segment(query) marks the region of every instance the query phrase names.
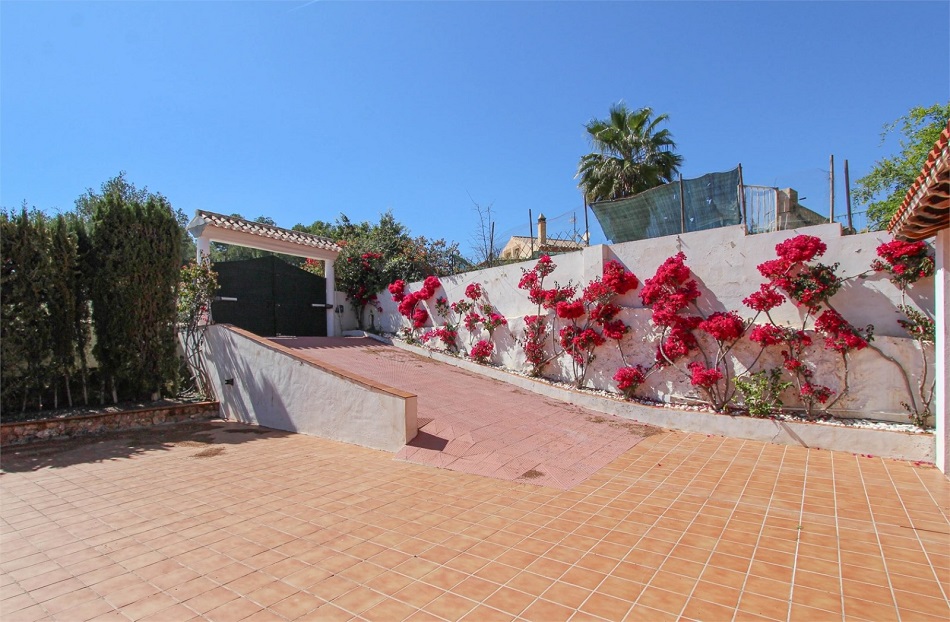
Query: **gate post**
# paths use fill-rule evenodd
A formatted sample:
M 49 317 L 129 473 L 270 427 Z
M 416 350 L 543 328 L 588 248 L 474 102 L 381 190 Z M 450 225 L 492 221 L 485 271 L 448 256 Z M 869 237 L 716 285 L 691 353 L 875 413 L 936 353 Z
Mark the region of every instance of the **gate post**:
M 334 264 L 333 260 L 328 259 L 324 259 L 324 267 L 326 282 L 326 299 L 329 306 L 327 310 L 327 336 L 331 337 L 335 336 L 335 325 L 334 321 L 335 311 L 335 281 Z

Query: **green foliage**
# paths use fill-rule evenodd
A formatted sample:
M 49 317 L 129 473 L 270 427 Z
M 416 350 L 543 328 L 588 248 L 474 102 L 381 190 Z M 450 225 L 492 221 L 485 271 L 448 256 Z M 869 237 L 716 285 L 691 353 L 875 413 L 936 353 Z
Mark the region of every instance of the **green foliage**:
M 779 367 L 753 373 L 746 379 L 737 376 L 734 381 L 736 388 L 743 397 L 743 401 L 750 415 L 757 417 L 767 417 L 783 406 L 780 395 L 783 391 L 792 386 L 792 382 L 782 381 L 782 371 Z
M 309 226 L 298 224 L 292 229 L 325 237 L 339 243 L 345 248 L 352 246 L 361 253 L 375 252 L 384 256 L 385 264 L 382 269 L 386 277 L 385 285 L 398 279 L 409 281 L 420 280 L 430 275 L 443 276 L 457 273 L 469 264 L 461 257 L 457 243 L 449 243 L 443 239 L 431 240 L 423 236 L 412 237 L 406 227 L 395 219 L 390 210 L 381 215 L 378 223 L 372 224 L 367 221 L 355 223 L 342 213 L 334 224 L 318 220 Z M 339 270 L 340 258 L 335 268 Z
M 124 386 L 133 397 L 151 393 L 153 397 L 173 387 L 178 368 L 175 347 L 176 294 L 181 256 L 181 230 L 174 211 L 164 196 L 138 190 L 120 176 L 103 184 L 101 196 L 90 191 L 83 199 L 92 212 L 92 263 L 96 271 L 91 290 L 96 337 L 95 354 L 104 375 L 112 380 L 113 401 L 117 400 L 117 385 Z
M 214 399 L 212 387 L 203 356 L 204 330 L 209 319 L 211 304 L 218 289 L 217 274 L 212 270 L 210 259 L 203 257 L 201 263 L 191 262 L 180 269 L 177 303 L 177 325 L 183 342 L 186 361 L 193 378 L 195 393 L 206 399 Z
M 1 312 L 0 333 L 3 355 L 0 359 L 0 402 L 6 410 L 17 405 L 22 411 L 30 403 L 41 409 L 52 391 L 53 406 L 58 405 L 60 383 L 65 387 L 68 404 L 72 406 L 71 379 L 79 369 L 85 379 L 85 352 L 89 340 L 88 303 L 81 267 L 80 239 L 85 240 L 81 224 L 75 217 L 60 215 L 52 219 L 37 210 L 28 211 L 24 205 L 19 213 L 0 213 L 0 249 L 3 259 L 0 287 Z
M 653 110 L 647 107 L 632 111 L 621 101 L 610 108 L 609 118 L 605 120 L 593 119 L 585 127 L 595 152 L 582 156 L 575 177 L 580 179 L 579 186 L 584 192 L 588 201 L 593 202 L 620 198 L 634 195 L 672 180 L 683 161 L 682 157 L 675 153 L 676 145 L 668 129 L 658 130 L 659 124 L 668 120 L 668 115 L 664 114 L 653 117 Z
M 342 213 L 335 223 L 316 221 L 308 226 L 298 224 L 292 229 L 328 238 L 337 242 L 343 248 L 334 265 L 337 288 L 346 294 L 362 329 L 366 308 L 375 302 L 373 295 L 385 289 L 388 284 L 400 279 L 407 281 L 418 281 L 430 275 L 442 276 L 458 272 L 466 263 L 459 252 L 457 243 L 447 243 L 444 239 L 430 240 L 422 236 L 413 238 L 406 227 L 397 221 L 390 211 L 381 215 L 378 223 L 372 224 L 366 221 L 355 223 Z M 322 274 L 322 267 L 310 264 L 303 269 Z
M 872 230 L 882 230 L 886 227 L 902 203 L 908 190 L 917 179 L 933 146 L 950 119 L 950 103 L 945 105 L 937 104 L 927 107 L 913 107 L 907 114 L 884 126 L 882 141 L 895 130 L 901 135 L 899 153 L 878 161 L 867 175 L 857 180 L 853 194 L 857 202 L 867 206 L 869 226 Z

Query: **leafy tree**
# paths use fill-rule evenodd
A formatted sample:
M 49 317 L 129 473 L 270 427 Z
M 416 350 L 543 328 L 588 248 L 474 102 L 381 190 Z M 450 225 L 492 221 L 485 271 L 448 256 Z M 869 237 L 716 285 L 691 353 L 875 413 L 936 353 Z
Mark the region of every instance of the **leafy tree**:
M 621 198 L 639 193 L 672 180 L 684 159 L 675 152 L 676 145 L 668 129 L 657 129 L 660 124 L 668 120 L 668 115 L 664 114 L 654 117 L 652 108 L 646 107 L 632 111 L 622 101 L 610 108 L 609 118 L 604 120 L 592 119 L 585 127 L 595 151 L 580 158 L 576 178 L 580 179 L 579 185 L 589 202 Z
M 22 397 L 21 410 L 25 410 L 29 395 L 35 391 L 38 407 L 42 408 L 43 395 L 50 379 L 52 362 L 51 351 L 54 337 L 48 307 L 50 284 L 49 237 L 46 216 L 35 210 L 28 212 L 25 205 L 19 214 L 2 214 L 0 237 L 0 255 L 3 261 L 0 276 L 0 299 L 2 303 L 2 316 L 0 320 L 0 339 L 3 355 L 0 359 L 0 385 L 4 402 L 9 404 L 16 395 Z
M 95 208 L 100 198 L 108 192 L 122 197 L 129 204 L 146 202 L 150 194 L 147 187 L 137 188 L 126 180 L 126 171 L 120 171 L 116 177 L 110 179 L 103 184 L 100 190 L 101 194 L 90 188 L 75 201 L 75 213 L 79 220 L 87 224 L 91 222 Z M 194 259 L 196 252 L 195 242 L 187 232 L 186 228 L 190 218 L 180 209 L 174 209 L 174 215 L 180 229 L 181 245 L 181 261 L 182 265 Z
M 869 225 L 872 230 L 881 230 L 885 228 L 901 205 L 909 189 L 917 179 L 933 146 L 950 119 L 950 103 L 944 105 L 936 104 L 929 107 L 914 107 L 905 115 L 885 125 L 881 136 L 882 144 L 888 135 L 895 131 L 900 133 L 900 152 L 895 155 L 879 160 L 867 175 L 857 180 L 853 195 L 858 203 L 866 205 Z
M 135 396 L 151 393 L 153 400 L 173 385 L 178 371 L 175 330 L 176 296 L 181 258 L 181 230 L 172 206 L 164 196 L 138 190 L 121 175 L 103 184 L 101 196 L 90 191 L 85 197 L 92 209 L 92 261 L 96 270 L 90 293 L 97 340 L 94 351 L 104 377 L 110 378 L 113 401 L 118 401 L 118 384 Z
M 431 240 L 421 236 L 413 238 L 407 228 L 396 220 L 391 212 L 387 211 L 381 215 L 378 223 L 372 224 L 367 221 L 355 223 L 342 213 L 333 224 L 323 221 L 316 221 L 309 226 L 298 224 L 293 230 L 315 234 L 336 241 L 343 248 L 334 265 L 337 288 L 345 293 L 362 327 L 366 309 L 374 303 L 374 295 L 396 280 L 416 281 L 431 275 L 439 276 L 456 273 L 466 265 L 459 252 L 457 243 L 448 243 L 443 239 Z M 308 264 L 305 269 L 322 274 L 322 266 Z

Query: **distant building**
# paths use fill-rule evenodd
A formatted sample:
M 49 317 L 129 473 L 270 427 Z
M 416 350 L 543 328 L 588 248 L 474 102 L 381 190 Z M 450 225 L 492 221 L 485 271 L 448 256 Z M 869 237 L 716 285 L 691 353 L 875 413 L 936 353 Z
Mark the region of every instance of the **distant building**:
M 548 239 L 546 229 L 546 218 L 542 213 L 538 218 L 538 235 L 535 239 L 527 236 L 512 236 L 502 250 L 500 256 L 502 260 L 530 259 L 538 254 L 551 253 L 562 253 L 581 250 L 585 245 L 572 239 Z

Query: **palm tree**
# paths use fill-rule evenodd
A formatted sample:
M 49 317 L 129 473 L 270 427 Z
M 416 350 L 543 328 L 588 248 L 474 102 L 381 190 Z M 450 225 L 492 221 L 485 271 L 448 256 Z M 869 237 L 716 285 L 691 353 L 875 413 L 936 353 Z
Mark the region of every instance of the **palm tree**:
M 630 196 L 671 181 L 684 159 L 674 151 L 676 146 L 668 129 L 657 130 L 657 126 L 668 119 L 668 115 L 663 114 L 653 118 L 653 109 L 646 107 L 632 111 L 621 101 L 610 108 L 610 114 L 607 120 L 592 119 L 585 127 L 593 146 L 598 151 L 584 156 L 580 159 L 576 176 L 580 180 L 579 185 L 589 202 L 593 202 Z

